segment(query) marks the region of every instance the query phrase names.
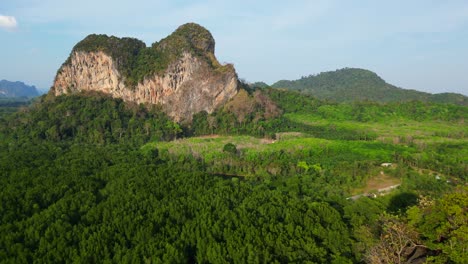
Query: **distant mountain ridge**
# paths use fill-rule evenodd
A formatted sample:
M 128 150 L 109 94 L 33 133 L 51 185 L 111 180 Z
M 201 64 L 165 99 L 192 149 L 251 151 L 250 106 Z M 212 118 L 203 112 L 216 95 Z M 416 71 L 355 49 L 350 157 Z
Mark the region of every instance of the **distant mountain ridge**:
M 40 95 L 37 89 L 34 85 L 30 86 L 25 84 L 25 83 L 18 81 L 13 82 L 11 81 L 5 80 L 1 80 L 0 83 L 0 97 L 33 97 L 38 96 Z
M 409 101 L 416 100 L 428 102 L 447 103 L 462 105 L 468 105 L 468 98 L 464 95 L 453 93 L 447 93 L 433 94 L 407 89 L 397 87 L 386 82 L 374 72 L 368 70 L 356 68 L 346 68 L 333 71 L 325 72 L 315 75 L 310 75 L 297 80 L 282 80 L 277 82 L 272 85 L 273 88 L 285 88 L 293 90 L 298 90 L 306 94 L 312 95 L 320 99 L 325 99 L 333 101 L 344 102 L 363 101 L 367 100 L 381 102 Z

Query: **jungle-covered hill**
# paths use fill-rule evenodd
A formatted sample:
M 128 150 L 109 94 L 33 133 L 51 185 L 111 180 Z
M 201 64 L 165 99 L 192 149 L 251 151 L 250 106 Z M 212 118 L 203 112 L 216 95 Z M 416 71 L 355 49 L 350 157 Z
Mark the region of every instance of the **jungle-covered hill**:
M 310 75 L 297 80 L 282 80 L 273 84 L 272 87 L 277 88 L 285 88 L 299 91 L 306 94 L 312 95 L 320 99 L 324 99 L 339 102 L 369 101 L 386 102 L 398 102 L 416 100 L 427 102 L 449 103 L 463 105 L 467 105 L 468 101 L 466 96 L 454 93 L 447 93 L 433 94 L 412 90 L 399 88 L 386 82 L 374 72 L 368 70 L 355 68 L 345 68 L 334 71 L 325 72 L 315 75 Z

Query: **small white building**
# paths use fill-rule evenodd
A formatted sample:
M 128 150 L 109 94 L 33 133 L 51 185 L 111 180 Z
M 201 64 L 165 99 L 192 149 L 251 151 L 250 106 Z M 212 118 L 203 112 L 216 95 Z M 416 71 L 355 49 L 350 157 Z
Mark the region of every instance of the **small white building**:
M 392 165 L 392 163 L 382 163 L 381 166 L 384 167 L 391 167 Z

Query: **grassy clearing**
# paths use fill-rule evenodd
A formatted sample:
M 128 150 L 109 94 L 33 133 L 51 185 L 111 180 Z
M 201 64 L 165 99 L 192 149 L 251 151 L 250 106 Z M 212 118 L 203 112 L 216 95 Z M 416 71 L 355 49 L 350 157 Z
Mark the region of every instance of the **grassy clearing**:
M 401 179 L 396 178 L 388 174 L 382 172 L 377 174 L 376 176 L 369 178 L 369 179 L 364 187 L 360 188 L 356 188 L 352 190 L 352 195 L 355 195 L 365 193 L 372 193 L 370 192 L 376 193 L 379 189 L 388 188 L 388 187 L 396 185 L 401 184 Z
M 209 162 L 215 159 L 224 159 L 229 154 L 223 153 L 223 148 L 225 144 L 230 143 L 234 144 L 242 155 L 248 160 L 255 158 L 255 156 L 277 151 L 284 151 L 307 148 L 308 150 L 311 146 L 315 146 L 319 148 L 326 147 L 329 142 L 327 140 L 311 138 L 303 138 L 289 137 L 283 140 L 272 140 L 247 136 L 221 136 L 214 135 L 188 138 L 167 142 L 153 142 L 145 145 L 142 149 L 144 151 L 155 148 L 162 152 L 166 152 L 170 155 L 190 155 L 197 158 L 202 157 L 205 161 Z
M 462 179 L 466 177 L 466 164 L 468 160 L 468 150 L 465 135 L 468 130 L 466 126 L 452 123 L 435 121 L 421 122 L 402 120 L 391 120 L 386 123 L 366 123 L 354 121 L 334 121 L 319 119 L 311 115 L 290 114 L 286 116 L 293 121 L 316 126 L 333 126 L 350 130 L 372 131 L 378 135 L 378 139 L 370 141 L 326 139 L 313 137 L 311 134 L 295 132 L 276 133 L 276 140 L 266 139 L 249 136 L 235 136 L 213 135 L 181 139 L 169 142 L 152 142 L 142 147 L 143 152 L 157 148 L 162 158 L 178 159 L 192 157 L 202 161 L 209 167 L 208 172 L 229 175 L 258 176 L 293 176 L 305 173 L 301 166 L 317 166 L 329 174 L 319 174 L 326 178 L 320 179 L 336 187 L 346 187 L 351 194 L 361 194 L 399 184 L 404 176 L 394 177 L 390 171 L 381 174 L 381 163 L 388 162 L 430 169 L 436 173 Z M 223 152 L 223 147 L 229 143 L 236 145 L 237 154 Z
M 155 142 L 149 143 L 142 147 L 143 151 L 157 147 L 161 151 L 166 151 L 172 155 L 191 155 L 195 157 L 213 158 L 217 156 L 223 157 L 223 148 L 226 143 L 234 143 L 241 154 L 247 157 L 251 155 L 265 154 L 282 151 L 288 153 L 301 153 L 305 156 L 314 153 L 319 156 L 325 152 L 344 153 L 351 153 L 375 159 L 379 162 L 387 162 L 389 158 L 389 153 L 393 151 L 394 147 L 389 147 L 379 142 L 353 141 L 329 140 L 309 137 L 304 134 L 294 133 L 294 135 L 289 133 L 281 133 L 287 135 L 278 140 L 271 140 L 246 136 L 207 136 L 187 138 L 168 142 Z
M 414 152 L 415 148 L 420 149 L 428 144 L 447 143 L 458 145 L 466 143 L 465 134 L 468 134 L 468 127 L 463 125 L 457 126 L 450 123 L 433 121 L 429 122 L 421 122 L 402 120 L 392 120 L 387 123 L 365 123 L 353 121 L 333 121 L 321 119 L 310 115 L 296 114 L 287 114 L 287 117 L 293 121 L 313 125 L 333 125 L 338 127 L 376 132 L 379 138 L 374 141 L 353 141 L 331 140 L 316 138 L 304 133 L 292 132 L 277 133 L 277 140 L 262 139 L 249 136 L 226 136 L 212 135 L 188 138 L 167 142 L 155 142 L 145 145 L 142 150 L 156 148 L 162 151 L 166 151 L 172 155 L 191 155 L 210 159 L 220 155 L 222 157 L 222 150 L 225 144 L 232 143 L 236 145 L 238 150 L 245 155 L 251 155 L 255 153 L 267 153 L 277 151 L 284 151 L 289 153 L 301 151 L 306 152 L 312 150 L 318 152 L 326 151 L 330 149 L 335 150 L 339 149 L 368 157 L 383 162 L 388 162 L 390 152 L 394 151 L 407 152 Z
M 451 142 L 464 142 L 468 133 L 468 126 L 461 124 L 457 124 L 439 121 L 428 121 L 420 122 L 409 120 L 404 120 L 392 119 L 384 123 L 380 122 L 366 123 L 354 121 L 336 121 L 321 119 L 315 116 L 304 114 L 286 114 L 287 118 L 293 121 L 311 125 L 334 125 L 341 128 L 373 131 L 378 134 L 378 140 L 387 143 L 402 144 L 406 144 L 414 142 L 434 143 Z
M 236 145 L 238 149 L 253 148 L 257 150 L 262 150 L 264 145 L 268 143 L 267 141 L 257 138 L 249 136 L 224 136 L 212 135 L 210 136 L 206 136 L 187 138 L 166 142 L 154 142 L 146 144 L 142 149 L 153 148 L 157 148 L 161 150 L 167 150 L 170 154 L 174 154 L 178 155 L 183 154 L 194 154 L 204 156 L 219 152 L 222 152 L 224 145 L 228 143 L 232 143 Z

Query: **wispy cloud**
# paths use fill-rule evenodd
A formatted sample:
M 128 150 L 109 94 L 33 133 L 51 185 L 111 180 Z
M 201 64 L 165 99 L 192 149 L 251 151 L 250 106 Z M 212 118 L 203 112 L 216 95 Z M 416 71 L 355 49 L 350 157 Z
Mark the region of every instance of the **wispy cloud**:
M 0 28 L 10 31 L 16 29 L 17 27 L 17 22 L 15 17 L 11 16 L 0 15 Z

